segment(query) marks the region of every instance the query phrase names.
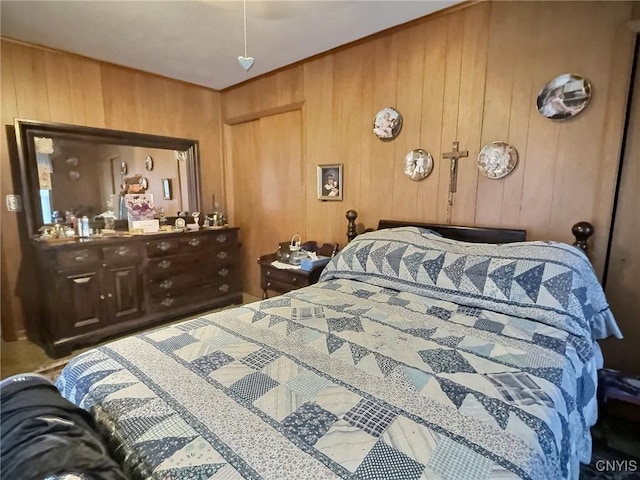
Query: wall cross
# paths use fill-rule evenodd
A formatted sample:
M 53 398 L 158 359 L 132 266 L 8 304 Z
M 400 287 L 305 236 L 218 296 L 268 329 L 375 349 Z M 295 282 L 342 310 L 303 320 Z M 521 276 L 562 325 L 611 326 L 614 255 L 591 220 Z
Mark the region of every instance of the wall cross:
M 468 157 L 468 151 L 459 151 L 459 142 L 454 140 L 452 151 L 450 152 L 443 153 L 443 159 L 450 159 L 450 169 L 449 188 L 447 208 L 447 223 L 451 223 L 451 217 L 454 194 L 457 189 L 457 174 L 458 160 L 464 157 Z

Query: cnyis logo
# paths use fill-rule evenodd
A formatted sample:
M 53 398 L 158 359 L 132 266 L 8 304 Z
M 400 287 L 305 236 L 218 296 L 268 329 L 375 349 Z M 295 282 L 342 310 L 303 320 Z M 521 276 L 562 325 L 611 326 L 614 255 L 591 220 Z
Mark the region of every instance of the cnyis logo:
M 630 460 L 608 460 L 600 459 L 595 462 L 595 467 L 597 471 L 602 472 L 638 472 L 638 461 L 634 459 Z

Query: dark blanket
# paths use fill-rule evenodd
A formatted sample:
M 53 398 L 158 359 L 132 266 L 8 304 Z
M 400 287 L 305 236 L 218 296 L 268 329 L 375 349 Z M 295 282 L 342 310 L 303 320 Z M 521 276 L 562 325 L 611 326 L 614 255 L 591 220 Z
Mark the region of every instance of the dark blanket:
M 87 411 L 77 407 L 62 397 L 54 385 L 47 378 L 34 374 L 27 374 L 11 377 L 0 384 L 1 409 L 1 479 L 41 480 L 48 477 L 71 473 L 95 480 L 121 480 L 126 479 L 119 466 L 110 456 L 92 417 Z

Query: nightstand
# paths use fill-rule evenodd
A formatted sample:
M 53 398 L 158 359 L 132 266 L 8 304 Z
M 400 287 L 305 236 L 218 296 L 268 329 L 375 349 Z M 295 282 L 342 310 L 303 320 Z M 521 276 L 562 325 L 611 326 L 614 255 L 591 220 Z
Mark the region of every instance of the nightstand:
M 300 269 L 280 269 L 271 265 L 276 259 L 276 253 L 260 256 L 258 261 L 260 268 L 260 284 L 263 291 L 263 299 L 267 299 L 269 290 L 281 293 L 286 293 L 290 291 L 317 283 L 321 273 L 325 266 L 324 264 L 309 271 L 304 271 Z M 308 247 L 316 242 L 308 242 L 302 246 L 307 250 L 318 251 L 320 255 L 330 256 L 337 251 L 338 244 L 325 244 L 319 249 Z
M 260 265 L 261 285 L 263 292 L 263 299 L 268 298 L 268 290 L 283 293 L 314 284 L 318 281 L 320 275 L 324 267 L 324 265 L 318 267 L 310 271 L 304 271 L 300 269 L 278 269 L 270 264 L 276 260 L 276 253 L 261 256 L 258 261 Z

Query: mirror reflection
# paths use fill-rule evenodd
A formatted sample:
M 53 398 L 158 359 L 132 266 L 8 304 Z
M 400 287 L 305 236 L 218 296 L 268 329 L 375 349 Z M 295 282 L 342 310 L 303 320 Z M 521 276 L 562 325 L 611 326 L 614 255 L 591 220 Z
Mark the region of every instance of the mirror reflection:
M 105 144 L 99 145 L 87 141 L 63 138 L 35 137 L 40 203 L 43 223 L 72 223 L 73 217 L 111 217 L 117 220 L 127 218 L 123 200 L 125 193 L 143 193 L 152 194 L 157 208 L 163 208 L 166 216 L 177 216 L 178 212 L 188 210 L 189 194 L 187 186 L 183 179 L 187 179 L 187 152 L 156 148 Z
M 15 119 L 15 130 L 21 175 L 28 234 L 33 238 L 46 226 L 74 225 L 74 219 L 84 217 L 104 223 L 104 228 L 126 229 L 128 213 L 125 201 L 126 194 L 145 194 L 146 198 L 151 195 L 155 218 L 171 218 L 200 210 L 200 188 L 198 142 L 194 140 L 98 128 Z

